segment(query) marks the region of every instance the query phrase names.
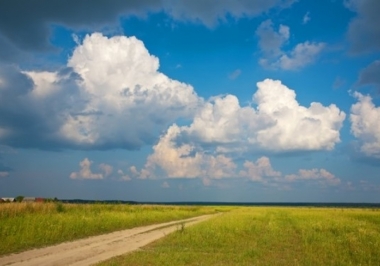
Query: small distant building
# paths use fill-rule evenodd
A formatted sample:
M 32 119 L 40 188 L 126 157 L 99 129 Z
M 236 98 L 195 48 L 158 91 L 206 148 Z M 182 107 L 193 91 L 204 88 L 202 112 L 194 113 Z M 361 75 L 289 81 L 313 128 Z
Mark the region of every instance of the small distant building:
M 14 202 L 15 200 L 15 198 L 6 197 L 2 197 L 1 199 L 0 197 L 0 201 L 3 202 Z
M 23 202 L 35 202 L 36 200 L 36 198 L 34 197 L 24 197 L 22 201 Z
M 35 197 L 35 202 L 43 202 L 46 200 L 43 198 L 37 197 L 36 199 Z

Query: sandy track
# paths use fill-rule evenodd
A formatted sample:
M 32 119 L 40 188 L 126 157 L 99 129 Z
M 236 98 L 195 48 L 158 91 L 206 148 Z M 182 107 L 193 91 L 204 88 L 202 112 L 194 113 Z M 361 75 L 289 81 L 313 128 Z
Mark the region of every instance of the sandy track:
M 0 265 L 26 265 L 30 266 L 57 265 L 73 265 L 80 266 L 91 265 L 104 260 L 133 251 L 179 229 L 183 226 L 187 226 L 204 221 L 216 215 L 205 215 L 199 217 L 147 226 L 139 227 L 88 238 L 56 245 L 44 248 L 31 250 L 16 254 L 0 257 Z

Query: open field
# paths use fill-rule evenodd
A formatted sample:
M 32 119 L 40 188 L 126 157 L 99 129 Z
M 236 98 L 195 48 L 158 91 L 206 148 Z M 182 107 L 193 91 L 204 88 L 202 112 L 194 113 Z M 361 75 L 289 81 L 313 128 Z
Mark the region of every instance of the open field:
M 0 266 L 39 266 L 44 265 L 67 266 L 89 266 L 114 257 L 134 251 L 181 228 L 193 225 L 211 218 L 218 214 L 209 214 L 190 218 L 169 222 L 133 228 L 95 236 L 42 248 L 30 250 L 18 253 L 0 257 Z
M 236 209 L 200 224 L 180 230 L 145 247 L 139 251 L 121 256 L 102 263 L 100 265 L 225 265 L 380 265 L 380 209 L 305 208 L 245 207 Z
M 17 252 L 33 248 L 45 246 L 86 237 L 134 227 L 182 219 L 216 212 L 216 208 L 208 207 L 168 206 L 140 205 L 126 205 L 92 204 L 88 205 L 74 204 L 38 203 L 6 203 L 0 205 L 0 256 L 6 254 Z

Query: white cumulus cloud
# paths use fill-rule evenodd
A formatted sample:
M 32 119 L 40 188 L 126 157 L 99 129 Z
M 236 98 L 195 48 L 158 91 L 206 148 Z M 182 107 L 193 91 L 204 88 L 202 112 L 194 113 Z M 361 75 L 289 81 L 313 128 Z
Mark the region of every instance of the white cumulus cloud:
M 371 157 L 380 158 L 380 107 L 376 107 L 372 101 L 371 97 L 367 95 L 363 95 L 355 91 L 354 96 L 357 98 L 358 102 L 352 105 L 351 110 L 350 118 L 351 124 L 351 131 L 354 136 L 359 140 L 360 147 L 360 151 L 367 156 Z
M 306 180 L 312 180 L 333 185 L 340 183 L 335 177 L 324 169 L 301 170 L 296 174 L 284 176 L 281 172 L 274 169 L 271 165 L 269 158 L 261 157 L 255 162 L 247 160 L 242 165 L 235 161 L 235 155 L 247 154 L 253 151 L 267 151 L 279 153 L 283 152 L 329 150 L 333 149 L 336 143 L 340 142 L 340 129 L 345 118 L 345 114 L 334 105 L 324 106 L 319 103 L 311 103 L 309 107 L 302 106 L 297 102 L 295 92 L 278 81 L 267 79 L 257 84 L 258 89 L 253 96 L 256 107 L 249 106 L 241 107 L 236 96 L 230 95 L 214 97 L 207 102 L 197 111 L 191 124 L 183 126 L 172 125 L 153 148 L 153 153 L 148 156 L 145 166 L 139 172 L 134 166 L 133 174 L 141 178 L 199 178 L 210 181 L 214 179 L 231 178 L 245 178 L 263 183 L 282 183 Z
M 106 177 L 111 175 L 113 171 L 113 167 L 110 165 L 103 163 L 99 165 L 99 168 L 104 172 L 104 176 Z
M 244 170 L 240 170 L 239 176 L 243 177 L 247 177 L 252 180 L 254 181 L 265 182 L 264 178 L 271 177 L 281 177 L 281 172 L 277 171 L 274 170 L 271 165 L 270 161 L 268 157 L 260 157 L 256 162 L 246 161 L 245 160 L 244 166 Z
M 300 169 L 297 174 L 286 175 L 284 180 L 292 182 L 303 180 L 305 181 L 310 180 L 316 181 L 322 184 L 329 185 L 337 185 L 341 183 L 341 180 L 331 173 L 324 169 L 319 169 L 313 168 L 315 169 Z
M 317 55 L 321 52 L 325 45 L 324 43 L 317 43 L 306 42 L 295 45 L 294 49 L 287 53 L 284 53 L 277 61 L 273 63 L 273 66 L 286 70 L 290 70 L 299 69 L 314 62 Z
M 170 79 L 162 73 L 158 72 L 159 62 L 157 58 L 149 54 L 142 42 L 133 37 L 128 38 L 121 36 L 110 38 L 105 37 L 100 34 L 94 34 L 86 37 L 82 45 L 76 48 L 68 64 L 82 79 L 80 86 L 81 90 L 89 97 L 82 114 L 68 117 L 60 132 L 72 141 L 91 144 L 98 143 L 116 142 L 120 144 L 132 142 L 139 146 L 145 142 L 149 142 L 157 132 L 155 128 L 162 129 L 169 123 L 180 117 L 185 117 L 191 115 L 199 100 L 192 87 L 183 83 Z M 99 115 L 87 115 L 89 114 L 101 114 Z
M 257 108 L 259 116 L 269 118 L 272 124 L 257 132 L 256 140 L 261 148 L 277 151 L 302 150 L 332 150 L 336 143 L 340 142 L 340 130 L 345 117 L 345 113 L 339 109 L 336 105 L 332 104 L 326 107 L 317 102 L 312 102 L 309 107 L 302 106 L 297 102 L 295 91 L 288 88 L 279 81 L 267 79 L 258 83 L 258 90 L 254 95 L 254 99 L 258 106 Z
M 180 129 L 177 125 L 173 125 L 168 130 L 166 134 L 161 137 L 159 142 L 153 148 L 153 153 L 148 158 L 144 169 L 142 170 L 140 175 L 144 178 L 150 177 L 152 178 L 159 177 L 156 170 L 157 166 L 164 171 L 162 176 L 172 178 L 196 178 L 200 177 L 217 179 L 227 177 L 233 177 L 236 166 L 232 159 L 222 155 L 216 155 L 208 154 L 203 150 L 198 148 L 191 144 L 176 144 L 175 140 L 180 133 Z
M 257 83 L 258 89 L 253 96 L 253 101 L 257 104 L 257 108 L 249 106 L 241 107 L 237 98 L 233 95 L 219 96 L 204 104 L 203 108 L 199 109 L 194 118 L 192 123 L 188 126 L 177 127 L 177 141 L 187 143 L 202 143 L 202 145 L 214 146 L 219 152 L 238 151 L 243 151 L 255 149 L 278 152 L 321 150 L 332 150 L 336 143 L 340 142 L 340 129 L 345 118 L 345 113 L 341 111 L 333 104 L 326 107 L 320 103 L 314 102 L 308 107 L 301 106 L 297 101 L 295 91 L 288 88 L 279 81 L 267 79 L 261 82 Z
M 49 147 L 81 149 L 109 149 L 116 148 L 137 149 L 144 145 L 154 143 L 161 132 L 177 119 L 191 117 L 203 100 L 198 97 L 191 86 L 169 78 L 159 71 L 159 60 L 148 52 L 143 43 L 134 37 L 116 36 L 108 38 L 98 32 L 85 37 L 82 43 L 76 47 L 65 68 L 56 72 L 37 71 L 19 72 L 13 68 L 0 68 L 1 89 L 0 94 L 0 111 L 2 124 L 0 138 L 5 143 L 12 143 L 17 146 L 25 146 L 40 147 L 44 145 Z M 25 141 L 25 131 L 34 141 Z M 12 123 L 17 119 L 20 123 Z
M 179 132 L 179 127 L 175 125 L 169 128 L 167 134 L 163 135 L 159 142 L 154 148 L 153 154 L 148 157 L 145 165 L 139 174 L 144 178 L 157 179 L 185 178 L 200 179 L 205 186 L 211 185 L 212 181 L 218 179 L 229 179 L 234 178 L 245 179 L 260 183 L 264 185 L 273 186 L 281 188 L 290 188 L 290 184 L 295 183 L 316 183 L 322 186 L 335 186 L 341 184 L 340 179 L 333 174 L 324 169 L 300 169 L 297 173 L 293 174 L 285 175 L 281 172 L 273 168 L 268 157 L 260 157 L 255 162 L 247 160 L 241 165 L 235 162 L 231 156 L 215 153 L 210 153 L 205 149 L 187 144 L 177 145 L 174 140 Z
M 103 179 L 103 174 L 101 173 L 93 173 L 91 169 L 91 166 L 93 162 L 91 161 L 87 158 L 84 159 L 84 160 L 79 163 L 80 167 L 80 170 L 77 172 L 73 172 L 70 174 L 70 178 L 73 179 Z

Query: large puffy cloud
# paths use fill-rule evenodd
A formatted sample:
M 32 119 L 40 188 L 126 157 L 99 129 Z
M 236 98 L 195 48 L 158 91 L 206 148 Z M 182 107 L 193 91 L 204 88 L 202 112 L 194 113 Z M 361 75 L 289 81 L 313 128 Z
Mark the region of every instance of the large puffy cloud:
M 75 50 L 68 64 L 82 79 L 80 86 L 81 90 L 85 92 L 89 99 L 84 110 L 81 110 L 83 114 L 71 115 L 61 129 L 63 135 L 79 143 L 98 144 L 114 143 L 115 147 L 125 144 L 129 146 L 140 146 L 145 143 L 150 143 L 160 131 L 164 129 L 168 123 L 179 117 L 186 117 L 191 115 L 198 104 L 199 100 L 191 86 L 170 79 L 158 71 L 159 63 L 157 58 L 149 54 L 142 42 L 133 37 L 114 37 L 110 39 L 99 34 L 93 34 L 85 39 L 82 45 Z
M 253 96 L 253 101 L 257 104 L 256 108 L 248 106 L 241 107 L 237 98 L 233 94 L 214 98 L 197 112 L 191 125 L 180 127 L 181 134 L 177 137 L 178 141 L 184 141 L 216 146 L 219 152 L 235 150 L 258 149 L 275 152 L 303 151 L 316 150 L 332 150 L 336 143 L 340 142 L 340 129 L 346 115 L 333 104 L 327 107 L 317 102 L 311 103 L 309 107 L 302 106 L 297 102 L 295 91 L 288 88 L 279 81 L 267 79 L 261 82 L 257 83 L 258 89 Z
M 339 131 L 345 118 L 345 113 L 339 109 L 336 105 L 332 104 L 326 107 L 317 102 L 312 102 L 308 108 L 299 105 L 296 99 L 295 91 L 288 88 L 279 81 L 268 80 L 258 83 L 258 90 L 254 96 L 254 100 L 258 105 L 257 109 L 260 116 L 271 118 L 272 125 L 258 132 L 257 137 L 257 141 L 262 148 L 285 151 L 290 150 L 320 150 L 324 149 L 329 150 L 333 149 L 336 143 L 340 142 L 340 136 Z
M 111 38 L 96 33 L 86 37 L 81 45 L 75 49 L 67 67 L 58 72 L 21 72 L 13 67 L 0 67 L 0 141 L 4 144 L 21 147 L 58 148 L 100 149 L 115 148 L 135 149 L 155 141 L 159 133 L 178 118 L 191 116 L 201 101 L 190 86 L 171 79 L 158 71 L 159 63 L 157 58 L 149 54 L 142 42 L 133 37 L 116 36 Z
M 290 28 L 284 25 L 280 25 L 278 31 L 273 28 L 273 24 L 271 20 L 266 20 L 260 24 L 256 31 L 256 34 L 259 39 L 259 46 L 263 54 L 263 56 L 259 62 L 262 66 L 276 69 L 291 70 L 296 70 L 306 66 L 314 62 L 316 58 L 321 52 L 326 44 L 323 43 L 318 43 L 306 41 L 306 42 L 297 44 L 292 50 L 287 51 L 283 50 L 283 46 L 289 41 L 290 32 Z
M 346 6 L 358 14 L 350 23 L 348 33 L 348 37 L 351 42 L 351 51 L 354 53 L 359 53 L 376 51 L 380 51 L 380 27 L 377 25 L 380 25 L 380 18 L 379 14 L 380 10 L 380 1 L 376 0 L 349 0 L 345 2 Z
M 165 12 L 175 20 L 199 22 L 212 27 L 220 20 L 224 20 L 227 16 L 237 18 L 246 16 L 251 17 L 276 7 L 281 8 L 289 7 L 296 0 L 260 0 L 256 1 L 244 0 L 231 0 L 215 1 L 211 0 L 199 1 L 177 0 L 115 0 L 111 3 L 105 0 L 87 1 L 77 1 L 69 0 L 64 2 L 57 0 L 41 0 L 33 2 L 18 0 L 0 2 L 0 45 L 3 51 L 7 47 L 7 52 L 0 51 L 2 59 L 9 58 L 9 51 L 17 52 L 19 50 L 45 50 L 49 48 L 48 42 L 51 24 L 65 26 L 78 29 L 87 29 L 93 31 L 118 24 L 118 17 L 134 15 L 143 16 L 151 12 Z
M 351 125 L 351 131 L 354 136 L 359 140 L 360 150 L 363 154 L 369 157 L 380 158 L 380 128 L 379 124 L 380 118 L 380 107 L 376 107 L 372 101 L 371 97 L 363 95 L 355 91 L 354 95 L 359 101 L 353 105 L 352 104 L 350 117 Z
M 265 184 L 275 184 L 305 181 L 315 181 L 324 185 L 336 185 L 341 181 L 325 169 L 302 169 L 296 174 L 284 175 L 272 167 L 269 158 L 261 157 L 255 162 L 247 160 L 241 165 L 234 160 L 236 154 L 242 155 L 252 151 L 289 152 L 294 151 L 331 150 L 339 140 L 339 131 L 346 116 L 334 105 L 325 107 L 318 103 L 313 103 L 307 108 L 299 105 L 295 97 L 295 92 L 278 81 L 268 79 L 258 83 L 258 90 L 253 96 L 256 108 L 249 106 L 241 107 L 237 98 L 232 95 L 218 96 L 205 103 L 197 112 L 191 124 L 187 126 L 172 125 L 153 148 L 153 152 L 147 159 L 145 166 L 138 172 L 135 167 L 132 175 L 142 178 L 200 178 L 209 180 L 224 178 L 245 178 Z

